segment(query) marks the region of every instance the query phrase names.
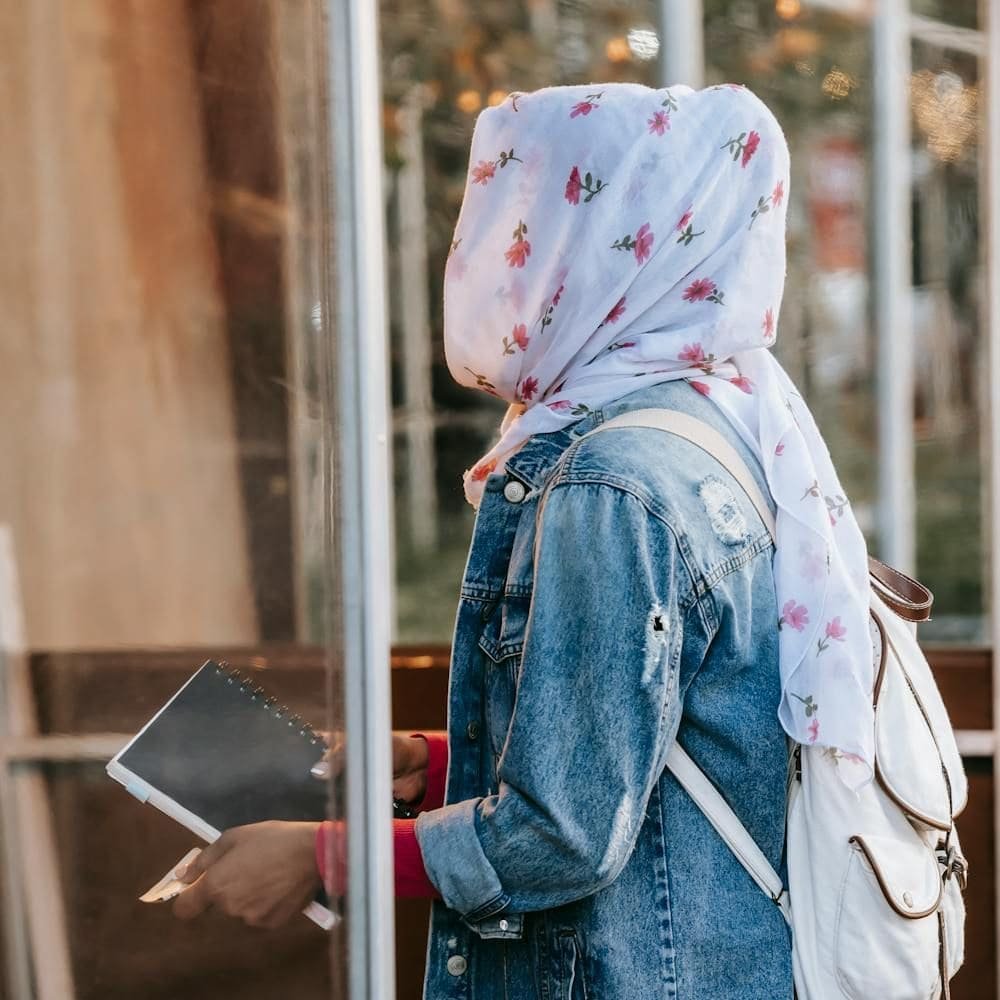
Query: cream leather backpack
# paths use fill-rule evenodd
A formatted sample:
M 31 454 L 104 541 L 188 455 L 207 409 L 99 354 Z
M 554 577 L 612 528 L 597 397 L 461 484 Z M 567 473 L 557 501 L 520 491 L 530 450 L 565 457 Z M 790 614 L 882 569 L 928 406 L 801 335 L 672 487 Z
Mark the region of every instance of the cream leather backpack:
M 952 728 L 928 664 L 915 638 L 915 622 L 928 618 L 932 595 L 915 581 L 871 559 L 871 626 L 875 687 L 875 779 L 855 795 L 839 780 L 832 751 L 792 744 L 786 825 L 787 888 L 716 788 L 676 743 L 666 763 L 763 891 L 779 906 L 791 926 L 795 989 L 798 1000 L 933 1000 L 950 997 L 948 982 L 962 964 L 964 953 L 964 892 L 967 869 L 953 821 L 967 801 L 967 783 Z M 714 428 L 686 414 L 665 409 L 644 409 L 619 414 L 588 433 L 629 426 L 653 427 L 682 437 L 714 457 L 742 487 L 774 537 L 774 517 L 738 452 Z

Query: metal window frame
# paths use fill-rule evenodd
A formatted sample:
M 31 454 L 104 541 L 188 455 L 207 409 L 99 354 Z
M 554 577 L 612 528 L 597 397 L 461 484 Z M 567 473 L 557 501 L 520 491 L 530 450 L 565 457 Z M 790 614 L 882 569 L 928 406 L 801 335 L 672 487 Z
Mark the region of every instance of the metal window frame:
M 1000 35 L 1000 0 L 981 0 L 981 17 L 986 36 L 984 56 L 981 63 L 986 101 L 983 123 L 983 153 L 985 261 L 984 275 L 983 318 L 987 335 L 987 382 L 989 395 L 989 425 L 987 429 L 991 461 L 989 470 L 988 547 L 990 562 L 989 616 L 991 645 L 994 652 L 992 680 L 993 731 L 995 735 L 1000 712 L 1000 178 Z M 1000 983 L 1000 836 L 995 835 L 1000 828 L 1000 784 L 997 777 L 996 752 L 993 756 L 995 881 L 997 978 Z
M 348 863 L 347 914 L 349 921 L 347 975 L 349 1000 L 392 1000 L 395 996 L 395 952 L 391 788 L 390 638 L 391 624 L 390 434 L 385 293 L 385 223 L 383 189 L 382 118 L 377 7 L 368 0 L 339 0 L 328 7 L 329 161 L 333 172 L 333 244 L 328 260 L 327 286 L 332 292 L 323 315 L 335 317 L 336 350 L 327 367 L 329 415 L 339 416 L 329 472 L 327 531 L 339 559 L 331 561 L 329 594 L 341 597 L 338 640 L 341 644 L 345 733 L 350 752 L 346 755 Z

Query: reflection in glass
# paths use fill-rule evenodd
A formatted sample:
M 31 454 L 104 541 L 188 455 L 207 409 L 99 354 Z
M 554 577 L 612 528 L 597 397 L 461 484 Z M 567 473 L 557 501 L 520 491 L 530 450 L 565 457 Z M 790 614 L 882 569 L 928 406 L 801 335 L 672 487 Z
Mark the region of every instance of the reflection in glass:
M 3 812 L 6 970 L 20 945 L 34 964 L 44 1000 L 76 998 L 328 996 L 334 983 L 328 949 L 343 951 L 343 929 L 325 934 L 301 915 L 270 935 L 216 912 L 184 925 L 165 907 L 136 900 L 197 841 L 194 835 L 106 778 L 103 765 L 210 656 L 240 667 L 319 729 L 336 728 L 340 696 L 327 700 L 327 666 L 338 662 L 332 610 L 342 595 L 332 582 L 324 533 L 330 398 L 320 393 L 330 329 L 321 313 L 326 172 L 323 29 L 321 0 L 122 4 L 42 0 L 11 7 L 0 44 L 9 67 L 9 112 L 4 118 L 2 279 L 11 335 L 4 340 L 0 401 L 0 526 L 10 528 L 12 555 L 4 552 L 1 622 L 9 623 L 12 604 L 23 618 L 26 656 L 0 632 L 6 687 L 0 707 L 4 737 L 20 739 L 25 761 L 3 780 Z M 51 983 L 56 954 L 65 954 L 72 985 Z M 22 925 L 14 892 L 21 876 L 32 898 Z M 239 766 L 252 773 L 259 747 L 249 740 Z M 19 701 L 8 682 L 16 673 L 26 681 Z M 43 833 L 51 807 L 51 851 Z M 58 760 L 41 768 L 31 754 Z M 231 792 L 221 760 L 222 795 Z

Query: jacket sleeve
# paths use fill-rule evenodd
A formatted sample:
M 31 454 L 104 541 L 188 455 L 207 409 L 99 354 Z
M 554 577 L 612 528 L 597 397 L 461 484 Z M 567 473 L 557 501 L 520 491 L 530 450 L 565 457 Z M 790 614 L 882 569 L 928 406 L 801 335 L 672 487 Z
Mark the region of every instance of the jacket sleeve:
M 543 499 L 535 545 L 534 578 L 513 715 L 498 766 L 499 792 L 421 813 L 415 825 L 427 873 L 447 904 L 472 924 L 498 913 L 545 909 L 582 898 L 611 883 L 623 868 L 635 844 L 651 790 L 661 772 L 681 715 L 676 680 L 682 643 L 681 600 L 694 591 L 672 529 L 632 493 L 614 486 L 592 483 L 557 483 Z

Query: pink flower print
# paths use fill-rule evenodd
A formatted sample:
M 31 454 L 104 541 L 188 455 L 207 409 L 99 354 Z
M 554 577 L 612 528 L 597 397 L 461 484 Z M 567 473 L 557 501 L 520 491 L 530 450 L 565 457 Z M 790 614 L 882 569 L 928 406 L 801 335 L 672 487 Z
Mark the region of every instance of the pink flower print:
M 560 284 L 557 290 L 552 297 L 551 304 L 553 307 L 558 306 L 562 294 L 564 290 L 564 284 Z
M 706 397 L 710 396 L 711 392 L 710 386 L 702 382 L 692 379 L 688 382 L 696 391 Z
M 564 411 L 572 407 L 573 403 L 569 400 L 564 399 L 558 400 L 546 404 L 547 407 L 554 411 L 559 412 Z
M 817 741 L 819 734 L 819 723 L 818 718 L 814 718 L 807 728 L 808 734 L 809 732 L 810 743 L 814 743 Z
M 711 279 L 705 278 L 694 280 L 684 291 L 682 297 L 685 301 L 692 302 L 701 301 L 706 299 L 716 291 L 716 285 Z
M 732 137 L 719 148 L 726 149 L 732 154 L 734 162 L 741 159 L 741 166 L 745 168 L 759 146 L 760 136 L 755 130 L 748 133 L 742 132 L 737 136 Z
M 472 169 L 472 183 L 485 185 L 495 176 L 495 166 L 494 162 L 482 160 Z
M 694 364 L 701 364 L 705 362 L 704 350 L 699 342 L 694 344 L 685 344 L 683 350 L 678 354 L 679 360 L 688 361 Z
M 675 231 L 679 232 L 689 225 L 693 217 L 693 205 L 686 210 L 686 211 L 675 226 Z
M 630 233 L 615 241 L 610 248 L 618 250 L 633 251 L 636 259 L 637 264 L 641 265 L 649 257 L 654 240 L 654 235 L 650 228 L 648 221 L 642 225 L 636 233 L 634 240 Z
M 523 268 L 531 251 L 530 243 L 524 238 L 527 232 L 527 227 L 520 219 L 518 226 L 514 231 L 513 236 L 515 241 L 505 253 L 505 257 L 510 267 Z
M 579 204 L 581 191 L 588 192 L 583 200 L 584 204 L 588 203 L 608 185 L 599 178 L 595 178 L 589 170 L 582 178 L 578 167 L 574 166 L 571 170 L 565 189 L 564 196 L 569 203 L 573 205 Z
M 752 384 L 750 380 L 743 376 L 740 376 L 729 379 L 730 383 L 737 387 L 743 392 L 747 394 L 752 394 Z
M 481 463 L 473 468 L 470 478 L 474 481 L 483 481 L 493 472 L 498 460 L 494 458 L 486 462 Z
M 570 113 L 570 118 L 576 118 L 580 116 L 588 116 L 594 109 L 599 107 L 598 102 L 602 96 L 603 92 L 592 94 L 588 94 L 584 100 L 579 102 L 574 105 Z
M 515 325 L 510 338 L 506 337 L 503 338 L 504 354 L 514 354 L 514 346 L 518 347 L 522 352 L 527 349 L 530 339 L 527 334 L 527 327 L 524 323 Z
M 611 323 L 616 323 L 626 311 L 625 305 L 626 301 L 626 297 L 622 296 L 614 305 L 605 318 L 602 324 Z
M 651 230 L 648 222 L 640 227 L 636 234 L 636 239 L 634 252 L 637 264 L 641 265 L 649 257 L 654 240 L 654 235 Z
M 529 401 L 537 391 L 538 387 L 538 381 L 536 377 L 529 376 L 522 381 L 520 385 L 520 397 L 522 401 Z
M 580 193 L 582 186 L 581 178 L 578 167 L 574 165 L 571 170 L 570 174 L 565 187 L 564 197 L 570 204 L 575 205 L 579 204 Z
M 784 187 L 783 180 L 779 179 L 772 193 L 771 198 L 772 203 L 775 208 L 779 207 L 782 204 L 784 196 Z
M 765 340 L 769 340 L 773 337 L 774 331 L 774 316 L 772 308 L 767 308 L 762 324 L 762 328 Z
M 649 133 L 662 136 L 666 130 L 670 130 L 670 119 L 668 114 L 664 111 L 657 111 L 648 119 Z
M 829 648 L 829 641 L 844 641 L 848 630 L 841 624 L 839 615 L 827 623 L 825 629 L 825 635 L 818 642 L 818 648 L 817 655 Z
M 828 564 L 829 554 L 814 549 L 809 544 L 803 544 L 800 549 L 801 565 L 801 573 L 804 579 L 810 582 L 815 582 L 824 578 L 829 571 Z
M 785 624 L 797 631 L 802 632 L 805 626 L 809 623 L 808 610 L 806 606 L 798 604 L 793 598 L 785 603 L 782 609 L 782 615 L 779 619 L 778 624 L 779 631 Z
M 775 447 L 774 454 L 779 457 L 783 455 L 785 450 L 785 446 L 784 442 L 781 442 Z

